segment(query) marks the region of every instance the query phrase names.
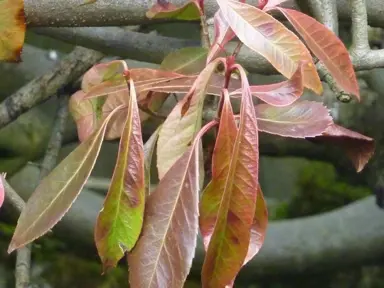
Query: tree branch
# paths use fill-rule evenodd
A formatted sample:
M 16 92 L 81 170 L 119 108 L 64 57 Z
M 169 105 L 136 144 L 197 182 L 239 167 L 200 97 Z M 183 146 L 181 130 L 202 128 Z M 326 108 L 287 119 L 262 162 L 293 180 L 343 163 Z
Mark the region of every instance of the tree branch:
M 352 25 L 352 44 L 351 51 L 366 53 L 370 49 L 369 45 L 368 34 L 368 25 L 366 5 L 365 0 L 350 0 L 351 13 Z
M 58 89 L 79 78 L 98 61 L 103 57 L 102 53 L 84 48 L 80 47 L 76 47 L 73 51 L 50 72 L 33 80 L 3 101 L 0 105 L 0 129 L 18 117 L 24 112 L 38 104 L 46 100 L 57 92 Z
M 15 276 L 16 288 L 27 288 L 29 284 L 30 280 L 30 270 L 31 248 L 31 244 L 17 250 L 15 270 Z M 5 193 L 6 198 L 16 209 L 19 214 L 25 207 L 25 202 L 9 184 L 4 178 L 4 184 L 6 195 Z
M 52 131 L 51 137 L 48 144 L 46 152 L 41 165 L 40 180 L 47 176 L 52 169 L 56 166 L 57 160 L 62 143 L 63 138 L 63 134 L 66 127 L 69 110 L 68 109 L 68 95 L 59 95 L 59 105 L 56 118 L 54 124 Z
M 87 26 L 99 27 L 102 26 L 114 26 L 137 25 L 148 23 L 149 19 L 146 18 L 145 14 L 154 1 L 146 0 L 139 1 L 135 0 L 127 0 L 123 1 L 117 0 L 99 0 L 92 4 L 80 6 L 81 1 L 77 0 L 58 1 L 46 0 L 25 0 L 25 11 L 28 27 L 64 27 Z M 370 25 L 380 27 L 384 27 L 384 8 L 381 0 L 366 0 L 367 4 L 367 9 Z M 350 20 L 351 10 L 349 6 L 349 0 L 337 0 L 336 2 L 342 20 Z M 217 9 L 216 0 L 205 0 L 206 14 L 208 18 L 212 17 Z M 295 1 L 291 0 L 283 4 L 287 7 L 297 8 Z M 187 0 L 172 0 L 171 2 L 176 5 L 183 5 Z M 256 0 L 246 1 L 252 5 L 258 4 Z
M 338 20 L 337 1 L 331 0 L 308 0 L 308 3 L 315 18 L 317 19 L 337 35 L 338 35 Z

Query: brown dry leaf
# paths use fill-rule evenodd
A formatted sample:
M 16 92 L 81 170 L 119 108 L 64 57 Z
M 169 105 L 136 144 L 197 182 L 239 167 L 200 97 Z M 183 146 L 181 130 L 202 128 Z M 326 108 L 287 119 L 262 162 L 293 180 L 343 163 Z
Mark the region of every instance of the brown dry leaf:
M 24 0 L 0 0 L 0 60 L 4 61 L 13 62 L 21 62 L 21 53 L 24 42 L 26 28 L 24 10 Z

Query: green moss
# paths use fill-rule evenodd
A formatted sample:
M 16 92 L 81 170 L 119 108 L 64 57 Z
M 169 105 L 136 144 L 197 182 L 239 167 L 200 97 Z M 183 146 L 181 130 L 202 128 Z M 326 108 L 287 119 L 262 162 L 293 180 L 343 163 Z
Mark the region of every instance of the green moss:
M 322 162 L 314 161 L 313 163 L 309 164 L 302 169 L 297 185 L 298 187 L 297 191 L 293 196 L 290 202 L 281 204 L 277 207 L 274 219 L 293 218 L 312 215 L 329 211 L 338 208 L 365 197 L 371 195 L 371 191 L 365 187 L 353 186 L 340 180 L 334 167 L 330 164 Z

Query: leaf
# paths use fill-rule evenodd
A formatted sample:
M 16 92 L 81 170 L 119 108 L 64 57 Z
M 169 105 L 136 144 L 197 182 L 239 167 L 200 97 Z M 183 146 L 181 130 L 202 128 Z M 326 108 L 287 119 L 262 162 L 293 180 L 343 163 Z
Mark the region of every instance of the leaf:
M 24 9 L 24 0 L 1 0 L 0 3 L 0 61 L 17 62 L 21 62 L 21 53 L 24 42 L 26 29 Z
M 224 128 L 218 133 L 215 149 L 218 155 L 226 154 L 226 161 L 213 161 L 212 182 L 217 181 L 218 185 L 213 184 L 212 192 L 204 197 L 214 198 L 220 196 L 220 204 L 217 214 L 217 218 L 208 247 L 202 270 L 202 279 L 203 287 L 224 287 L 231 284 L 241 268 L 247 255 L 250 242 L 251 230 L 255 213 L 257 196 L 259 163 L 258 134 L 257 121 L 248 82 L 244 70 L 239 69 L 242 81 L 243 93 L 240 111 L 240 123 L 232 151 L 228 153 L 232 148 L 228 146 L 231 141 L 226 133 L 233 134 L 233 128 Z M 217 205 L 217 201 L 207 200 L 208 204 L 206 208 L 207 213 L 200 209 L 203 219 L 210 218 L 209 211 L 213 211 Z M 230 122 L 232 127 L 234 123 L 233 115 L 226 116 L 227 112 L 220 117 L 229 117 L 223 121 Z M 228 148 L 221 149 L 221 145 Z
M 220 59 L 211 63 L 200 73 L 189 92 L 174 108 L 168 116 L 163 125 L 160 131 L 157 148 L 157 163 L 159 178 L 162 179 L 166 173 L 172 166 L 186 151 L 201 127 L 203 107 L 205 96 L 207 92 L 207 87 L 211 77 L 219 63 Z
M 93 168 L 100 150 L 103 141 L 107 126 L 114 113 L 112 113 L 103 122 L 98 130 L 97 130 L 74 150 L 46 177 L 42 180 L 28 201 L 20 216 L 12 239 L 8 249 L 9 253 L 29 243 L 48 232 L 65 214 L 69 209 L 78 196 L 89 176 Z
M 4 185 L 5 177 L 6 174 L 5 173 L 1 173 L 0 176 L 0 208 L 1 208 L 4 202 L 5 194 L 5 189 Z
M 272 9 L 281 4 L 287 1 L 288 0 L 268 0 L 266 5 L 263 7 L 263 11 L 267 11 Z
M 144 154 L 145 174 L 146 196 L 149 196 L 151 192 L 150 190 L 151 184 L 150 180 L 151 180 L 150 174 L 153 155 L 161 128 L 161 124 L 147 141 L 144 146 Z
M 356 132 L 340 126 L 339 125 L 333 124 L 327 128 L 325 132 L 320 137 L 316 137 L 314 141 L 319 141 L 334 144 L 341 147 L 346 153 L 353 163 L 357 172 L 361 172 L 372 156 L 373 156 L 375 147 L 374 141 L 373 139 Z
M 102 121 L 103 116 L 101 107 L 104 103 L 105 97 L 94 98 L 90 99 L 84 99 L 85 95 L 83 91 L 79 90 L 74 94 L 70 98 L 69 103 L 69 107 L 72 116 L 75 122 L 77 127 L 78 137 L 81 142 L 85 141 L 97 128 Z
M 170 3 L 161 4 L 157 3 L 152 6 L 148 12 L 147 10 L 146 16 L 151 19 L 164 19 L 162 18 L 181 20 L 200 20 L 200 16 L 202 12 L 200 12 L 200 7 L 197 1 L 194 0 L 190 0 L 182 6 L 178 7 Z
M 247 4 L 231 0 L 217 0 L 225 18 L 232 29 L 241 41 L 247 46 L 267 59 L 281 74 L 290 79 L 297 69 L 300 61 L 304 61 L 304 86 L 311 89 L 318 94 L 322 93 L 322 86 L 310 53 L 298 37 L 281 23 L 268 14 L 257 8 Z
M 169 71 L 186 75 L 193 74 L 197 74 L 201 72 L 205 67 L 208 51 L 206 48 L 198 47 L 186 47 L 172 52 L 165 57 L 161 64 L 160 68 Z
M 97 218 L 95 230 L 95 243 L 105 271 L 109 268 L 116 266 L 119 260 L 123 257 L 125 252 L 129 251 L 133 248 L 137 241 L 141 232 L 143 221 L 145 197 L 144 168 L 144 155 L 140 121 L 135 88 L 132 80 L 129 81 L 130 93 L 128 109 L 125 126 L 121 137 L 116 165 L 113 174 L 110 187 L 102 208 Z
M 251 86 L 250 88 L 252 95 L 273 106 L 280 107 L 291 105 L 294 102 L 303 94 L 304 89 L 302 79 L 303 70 L 302 72 L 302 66 L 300 65 L 292 77 L 288 80 L 278 83 L 271 84 L 267 85 Z M 241 88 L 231 93 L 231 96 L 238 96 L 242 93 Z
M 331 117 L 327 108 L 320 103 L 312 101 L 302 101 L 291 104 L 293 105 L 283 107 L 276 107 L 265 104 L 256 105 L 255 108 L 259 126 L 259 130 L 268 133 L 286 137 L 302 138 L 322 135 L 333 122 Z
M 285 16 L 305 41 L 308 46 L 312 51 L 324 64 L 336 81 L 344 91 L 351 93 L 360 99 L 359 88 L 353 66 L 348 51 L 343 43 L 333 32 L 313 18 L 305 14 L 295 10 L 282 8 L 278 8 Z
M 263 195 L 260 185 L 258 187 L 255 213 L 251 230 L 250 242 L 249 245 L 247 255 L 244 261 L 243 266 L 245 266 L 249 261 L 253 259 L 260 250 L 264 242 L 267 229 L 268 221 L 268 215 L 267 206 L 265 201 Z M 225 287 L 229 288 L 233 287 L 234 281 L 230 284 Z
M 214 20 L 214 28 L 215 36 L 214 41 L 209 51 L 209 53 L 207 59 L 207 63 L 211 62 L 223 49 L 226 44 L 230 41 L 236 36 L 223 15 L 222 11 L 220 9 L 215 13 Z
M 130 270 L 129 277 L 130 286 L 140 288 L 154 288 L 158 287 L 177 288 L 182 287 L 189 272 L 195 251 L 198 229 L 198 204 L 199 192 L 198 157 L 195 144 L 182 155 L 164 176 L 157 187 L 148 198 L 146 206 L 146 215 L 142 235 L 133 251 L 128 257 L 128 261 Z

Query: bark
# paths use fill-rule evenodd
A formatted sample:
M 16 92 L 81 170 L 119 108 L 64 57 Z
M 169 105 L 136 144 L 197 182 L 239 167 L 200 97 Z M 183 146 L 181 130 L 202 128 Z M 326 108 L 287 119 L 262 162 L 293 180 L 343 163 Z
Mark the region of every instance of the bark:
M 34 1 L 36 0 L 25 0 L 25 12 L 28 26 L 51 27 L 100 26 L 113 26 L 136 25 L 150 22 L 145 16 L 146 11 L 153 5 L 154 1 L 146 0 L 136 1 L 138 0 L 127 0 L 123 1 L 117 0 L 99 0 L 92 4 L 80 6 L 81 1 L 75 0 L 60 1 L 46 0 Z M 381 0 L 367 0 L 367 9 L 370 25 L 384 27 L 384 7 Z M 339 15 L 342 20 L 350 20 L 351 10 L 349 0 L 336 0 L 337 4 Z M 217 9 L 217 5 L 215 0 L 206 0 L 205 3 L 207 16 L 211 17 Z M 284 6 L 297 8 L 296 1 L 290 0 Z M 181 5 L 187 1 L 183 0 L 174 0 L 169 1 L 177 5 Z M 255 0 L 246 2 L 254 5 L 258 2 Z

